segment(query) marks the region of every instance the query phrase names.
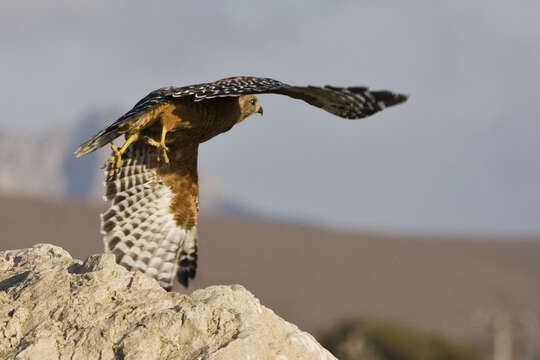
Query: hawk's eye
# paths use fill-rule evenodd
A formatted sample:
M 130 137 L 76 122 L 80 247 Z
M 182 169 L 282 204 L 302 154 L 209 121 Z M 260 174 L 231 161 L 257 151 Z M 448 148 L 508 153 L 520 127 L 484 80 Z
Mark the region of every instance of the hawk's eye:
M 255 105 L 256 103 L 256 99 L 251 99 L 250 102 L 251 105 Z

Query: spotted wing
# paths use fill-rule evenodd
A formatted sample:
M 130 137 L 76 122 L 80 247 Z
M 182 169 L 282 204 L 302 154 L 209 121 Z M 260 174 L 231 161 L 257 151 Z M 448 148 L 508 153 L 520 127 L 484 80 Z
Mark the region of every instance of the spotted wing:
M 179 88 L 173 88 L 172 93 L 172 97 L 180 97 L 193 96 L 195 101 L 200 101 L 220 97 L 236 97 L 247 94 L 253 94 L 268 93 L 290 86 L 279 81 L 268 78 L 253 77 L 245 76 L 239 76 L 222 79 L 214 82 L 198 84 Z
M 195 226 L 188 228 L 178 226 L 171 208 L 171 203 L 174 197 L 172 189 L 161 181 L 158 172 L 157 152 L 154 147 L 141 143 L 135 143 L 124 153 L 122 166 L 114 174 L 107 177 L 105 184 L 106 188 L 105 199 L 111 201 L 111 207 L 101 215 L 101 231 L 104 238 L 105 250 L 115 254 L 117 262 L 130 270 L 137 269 L 150 275 L 160 282 L 161 286 L 168 290 L 172 287 L 175 275 L 183 285 L 187 287 L 189 279 L 194 279 L 197 262 L 197 230 Z
M 288 87 L 274 91 L 277 93 L 300 99 L 312 105 L 320 108 L 338 116 L 349 119 L 359 119 L 369 116 L 386 108 L 406 101 L 408 97 L 406 95 L 394 93 L 386 90 L 376 91 L 372 91 L 365 87 L 352 87 L 344 88 L 328 86 L 322 87 L 309 86 L 305 87 Z
M 310 86 L 292 86 L 273 79 L 247 76 L 240 76 L 222 79 L 211 83 L 205 83 L 181 87 L 166 87 L 153 91 L 141 100 L 129 111 L 105 129 L 79 147 L 76 153 L 78 157 L 89 153 L 109 143 L 122 134 L 128 132 L 133 132 L 144 129 L 155 119 L 160 110 L 160 106 L 167 104 L 173 98 L 190 97 L 196 102 L 221 97 L 236 97 L 247 94 L 260 94 L 269 93 L 286 95 L 293 98 L 299 99 L 341 117 L 351 119 L 357 119 L 369 116 L 387 107 L 399 104 L 407 100 L 409 96 L 384 90 L 380 91 L 372 91 L 365 87 L 348 87 L 344 88 L 329 86 L 322 87 Z
M 365 87 L 345 87 L 347 88 L 328 86 L 323 87 L 309 86 L 293 86 L 268 78 L 242 76 L 223 79 L 212 83 L 199 84 L 181 88 L 171 88 L 171 97 L 193 96 L 195 102 L 218 97 L 239 96 L 246 94 L 257 94 L 270 93 L 286 95 L 306 102 L 343 118 L 354 119 L 362 118 L 373 114 L 386 108 L 406 101 L 408 96 L 384 90 L 380 91 L 372 91 Z

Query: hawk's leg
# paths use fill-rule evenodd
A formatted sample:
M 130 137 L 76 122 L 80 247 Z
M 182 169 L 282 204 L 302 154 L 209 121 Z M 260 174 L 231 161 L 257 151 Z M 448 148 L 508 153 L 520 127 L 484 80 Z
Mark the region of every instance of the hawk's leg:
M 159 157 L 160 161 L 162 159 L 165 163 L 169 164 L 169 160 L 167 152 L 168 148 L 165 143 L 166 134 L 168 130 L 165 126 L 162 126 L 162 130 L 161 135 L 160 142 L 157 141 L 147 136 L 143 138 L 146 143 L 152 146 L 156 147 L 161 150 L 161 153 Z
M 139 139 L 139 132 L 129 135 L 125 142 L 119 150 L 115 145 L 111 143 L 111 147 L 113 154 L 106 162 L 104 167 L 109 168 L 109 175 L 112 175 L 116 169 L 120 168 L 122 164 L 122 156 L 123 154 L 131 144 Z

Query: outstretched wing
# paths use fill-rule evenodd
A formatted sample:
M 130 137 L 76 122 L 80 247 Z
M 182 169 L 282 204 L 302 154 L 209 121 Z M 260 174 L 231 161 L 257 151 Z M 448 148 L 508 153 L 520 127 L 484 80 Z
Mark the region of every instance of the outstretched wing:
M 372 91 L 365 87 L 348 87 L 344 88 L 329 86 L 322 87 L 310 86 L 292 86 L 273 79 L 247 76 L 240 76 L 222 79 L 211 83 L 205 83 L 181 87 L 166 87 L 153 91 L 137 103 L 132 109 L 122 116 L 108 127 L 80 146 L 76 153 L 77 157 L 90 153 L 112 141 L 123 133 L 139 131 L 148 126 L 159 115 L 163 105 L 167 105 L 173 98 L 191 98 L 196 102 L 221 97 L 236 97 L 248 94 L 258 94 L 269 93 L 286 95 L 293 98 L 299 99 L 341 117 L 351 119 L 359 119 L 373 114 L 386 108 L 406 101 L 409 96 L 385 90 L 379 91 Z
M 168 88 L 171 97 L 182 97 L 193 96 L 195 102 L 218 97 L 240 96 L 247 94 L 257 94 L 270 93 L 286 95 L 306 102 L 338 116 L 350 119 L 362 118 L 373 114 L 386 108 L 406 101 L 409 96 L 384 90 L 380 91 L 372 91 L 365 87 L 350 87 L 344 88 L 329 86 L 322 87 L 310 86 L 293 86 L 268 78 L 242 76 L 223 79 L 215 82 L 195 85 L 179 88 Z
M 277 93 L 300 99 L 312 105 L 320 108 L 338 116 L 349 119 L 359 119 L 369 116 L 386 108 L 406 101 L 408 97 L 402 94 L 397 94 L 390 91 L 383 90 L 379 91 L 372 91 L 365 87 L 353 87 L 343 88 L 328 86 L 322 87 L 308 86 L 306 87 L 288 87 L 274 91 Z
M 172 288 L 175 275 L 182 284 L 187 287 L 189 279 L 194 279 L 197 262 L 197 230 L 195 224 L 186 225 L 177 221 L 178 217 L 172 205 L 176 197 L 175 189 L 163 181 L 155 148 L 137 141 L 124 153 L 122 167 L 107 177 L 105 184 L 106 188 L 105 199 L 111 201 L 111 207 L 101 215 L 101 231 L 104 238 L 105 250 L 115 254 L 117 262 L 129 269 L 136 269 L 151 275 L 160 282 L 161 286 L 168 290 Z

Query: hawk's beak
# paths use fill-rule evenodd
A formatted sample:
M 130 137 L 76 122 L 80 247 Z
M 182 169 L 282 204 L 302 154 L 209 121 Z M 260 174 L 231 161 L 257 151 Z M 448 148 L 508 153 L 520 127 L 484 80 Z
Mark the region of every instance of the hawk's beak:
M 259 108 L 257 112 L 258 113 L 262 115 L 263 115 L 263 110 L 262 106 L 259 106 Z

